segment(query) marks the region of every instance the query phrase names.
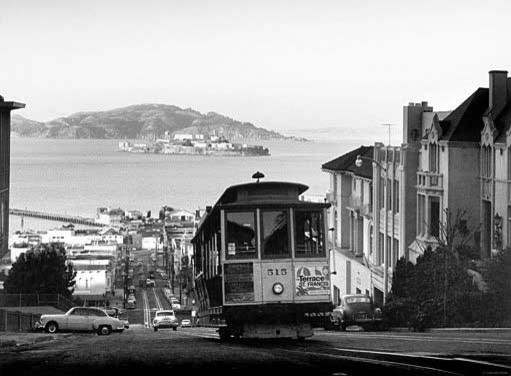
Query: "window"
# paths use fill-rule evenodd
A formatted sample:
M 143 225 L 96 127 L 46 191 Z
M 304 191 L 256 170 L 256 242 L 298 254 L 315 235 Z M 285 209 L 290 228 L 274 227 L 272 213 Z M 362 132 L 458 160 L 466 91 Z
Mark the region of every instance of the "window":
M 385 190 L 385 179 L 382 177 L 380 177 L 379 190 L 379 208 L 382 209 L 384 208 L 385 202 L 384 204 L 385 193 L 384 188 Z
M 438 149 L 436 144 L 431 144 L 429 154 L 429 171 L 434 173 L 438 172 Z
M 393 208 L 394 212 L 399 213 L 399 195 L 400 197 L 399 188 L 399 182 L 398 180 L 394 180 L 394 185 L 393 194 L 394 192 Z
M 263 256 L 268 258 L 275 257 L 289 257 L 290 252 L 288 232 L 288 215 L 286 210 L 273 210 L 271 211 L 262 211 L 261 214 L 262 240 L 262 246 Z
M 296 253 L 296 257 L 306 257 L 325 256 L 325 248 L 323 242 L 323 216 L 321 211 L 300 210 L 296 210 L 295 215 L 296 237 L 295 241 Z
M 226 212 L 226 243 L 227 258 L 252 257 L 257 257 L 256 246 L 255 214 L 254 211 L 249 211 L 245 212 Z

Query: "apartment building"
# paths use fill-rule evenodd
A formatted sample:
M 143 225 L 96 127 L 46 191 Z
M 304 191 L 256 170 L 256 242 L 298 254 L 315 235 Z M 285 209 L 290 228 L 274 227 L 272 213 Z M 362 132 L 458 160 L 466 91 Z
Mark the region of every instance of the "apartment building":
M 331 204 L 328 221 L 330 230 L 328 236 L 332 254 L 331 259 L 331 281 L 333 288 L 332 292 L 334 304 L 339 304 L 340 295 L 353 293 L 366 293 L 373 296 L 371 284 L 371 271 L 367 261 L 370 256 L 372 247 L 372 235 L 373 169 L 370 162 L 358 168 L 356 162 L 358 155 L 369 158 L 373 157 L 374 151 L 372 146 L 362 146 L 322 165 L 322 170 L 330 175 L 330 186 L 327 195 L 327 199 Z
M 7 254 L 8 250 L 9 232 L 9 196 L 10 174 L 10 143 L 11 121 L 10 117 L 11 111 L 25 107 L 25 104 L 14 102 L 10 102 L 4 101 L 4 97 L 0 96 L 0 259 Z
M 334 248 L 332 270 L 337 272 L 332 277 L 334 302 L 338 299 L 338 295 L 354 293 L 365 293 L 373 297 L 378 304 L 383 304 L 392 284 L 392 274 L 397 260 L 402 257 L 414 262 L 423 251 L 420 247 L 409 248 L 409 244 L 415 244 L 417 223 L 417 193 L 416 188 L 422 136 L 431 123 L 447 116 L 446 112 L 434 112 L 427 102 L 411 103 L 403 108 L 403 142 L 401 146 L 388 146 L 378 143 L 370 147 L 360 147 L 323 165 L 322 170 L 330 174 L 330 186 L 327 198 L 332 205 L 329 214 L 330 232 L 329 239 Z

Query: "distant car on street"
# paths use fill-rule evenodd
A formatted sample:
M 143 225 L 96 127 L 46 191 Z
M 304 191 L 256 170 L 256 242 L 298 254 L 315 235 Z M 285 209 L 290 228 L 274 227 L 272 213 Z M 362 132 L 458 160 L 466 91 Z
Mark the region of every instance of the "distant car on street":
M 356 325 L 366 329 L 381 329 L 383 323 L 381 310 L 375 307 L 373 302 L 369 296 L 364 294 L 351 294 L 347 295 L 342 295 L 340 303 L 333 311 L 331 317 L 335 329 L 344 331 L 349 326 Z
M 153 320 L 153 327 L 154 331 L 164 328 L 172 328 L 175 332 L 179 324 L 177 319 L 174 313 L 174 311 L 170 310 L 160 310 L 155 312 L 155 316 Z
M 92 307 L 73 307 L 64 314 L 41 315 L 40 319 L 35 325 L 35 330 L 43 330 L 48 333 L 55 333 L 59 331 L 94 331 L 101 335 L 107 335 L 113 332 L 121 332 L 130 326 L 127 320 L 122 320 L 109 316 L 106 311 L 100 308 Z
M 181 322 L 181 327 L 189 327 L 193 326 L 191 324 L 191 320 L 187 319 L 183 319 Z
M 154 287 L 155 285 L 155 284 L 154 280 L 150 279 L 146 279 L 146 287 Z

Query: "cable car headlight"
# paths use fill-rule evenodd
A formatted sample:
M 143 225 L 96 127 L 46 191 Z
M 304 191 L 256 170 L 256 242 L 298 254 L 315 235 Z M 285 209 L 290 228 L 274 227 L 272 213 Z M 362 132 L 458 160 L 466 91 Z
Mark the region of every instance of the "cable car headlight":
M 274 294 L 278 295 L 282 294 L 283 290 L 284 290 L 284 286 L 280 283 L 275 283 L 272 288 Z

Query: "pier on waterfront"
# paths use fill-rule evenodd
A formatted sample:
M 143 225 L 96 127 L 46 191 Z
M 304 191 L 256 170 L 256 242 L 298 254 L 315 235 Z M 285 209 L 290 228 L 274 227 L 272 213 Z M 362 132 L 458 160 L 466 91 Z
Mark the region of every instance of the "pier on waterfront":
M 99 227 L 104 227 L 105 225 L 97 222 L 91 218 L 86 218 L 75 216 L 60 214 L 56 214 L 34 211 L 9 208 L 9 214 L 12 215 L 24 217 L 29 217 L 42 219 L 76 224 Z

